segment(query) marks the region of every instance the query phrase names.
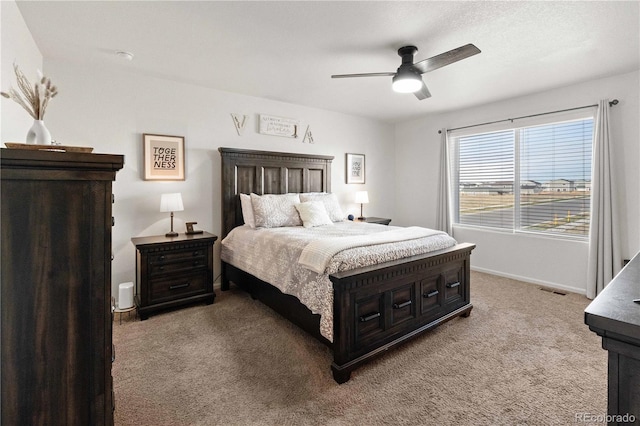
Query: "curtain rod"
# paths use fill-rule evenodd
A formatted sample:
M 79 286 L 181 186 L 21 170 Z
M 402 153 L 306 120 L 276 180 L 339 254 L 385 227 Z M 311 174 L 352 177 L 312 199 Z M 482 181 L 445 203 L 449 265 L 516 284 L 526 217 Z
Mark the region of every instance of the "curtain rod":
M 497 123 L 509 121 L 513 122 L 515 120 L 534 117 L 539 116 L 556 113 L 577 110 L 581 109 L 595 107 L 599 104 L 592 104 L 594 105 L 589 105 L 578 107 L 560 110 L 530 115 L 517 117 L 494 121 L 482 123 L 450 129 L 447 129 L 448 132 L 456 130 L 464 129 L 468 128 Z M 620 102 L 616 99 L 609 102 L 610 106 L 616 105 Z M 443 132 L 439 129 L 438 132 L 440 134 Z

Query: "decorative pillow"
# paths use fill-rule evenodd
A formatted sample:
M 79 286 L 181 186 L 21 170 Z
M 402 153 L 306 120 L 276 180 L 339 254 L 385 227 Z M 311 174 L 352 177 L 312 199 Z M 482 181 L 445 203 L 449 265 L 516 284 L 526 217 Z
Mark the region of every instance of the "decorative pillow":
M 298 226 L 302 225 L 298 212 L 294 205 L 301 203 L 298 194 L 268 194 L 260 196 L 252 193 L 250 195 L 254 214 L 255 226 L 269 228 L 291 226 Z
M 240 194 L 241 207 L 244 223 L 248 225 L 252 228 L 256 228 L 252 204 L 250 195 L 246 194 Z
M 342 211 L 336 195 L 332 193 L 301 193 L 300 198 L 301 202 L 314 201 L 322 201 L 329 216 L 333 222 L 339 222 L 344 220 L 344 215 Z
M 324 225 L 333 225 L 333 223 L 328 215 L 323 202 L 319 201 L 309 201 L 294 205 L 299 213 L 301 219 L 304 227 L 307 228 Z

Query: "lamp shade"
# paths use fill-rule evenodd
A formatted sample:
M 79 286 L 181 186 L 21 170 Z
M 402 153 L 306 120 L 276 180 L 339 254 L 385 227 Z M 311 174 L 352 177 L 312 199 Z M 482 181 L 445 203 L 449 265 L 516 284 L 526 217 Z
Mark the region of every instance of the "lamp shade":
M 355 197 L 355 203 L 369 203 L 368 194 L 368 192 L 366 191 L 357 191 Z
M 170 193 L 166 194 L 162 194 L 161 197 L 160 208 L 160 212 L 168 212 L 183 211 L 184 209 L 182 200 L 181 193 Z

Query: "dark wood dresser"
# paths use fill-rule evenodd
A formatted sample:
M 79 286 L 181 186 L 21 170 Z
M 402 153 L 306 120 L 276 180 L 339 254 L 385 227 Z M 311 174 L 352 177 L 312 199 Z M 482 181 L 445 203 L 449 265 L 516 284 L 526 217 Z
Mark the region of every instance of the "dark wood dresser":
M 111 268 L 112 183 L 118 170 L 123 167 L 124 156 L 118 155 L 1 149 L 0 154 L 1 232 L 1 362 L 1 424 L 7 425 L 113 425 L 112 356 Z
M 215 296 L 213 288 L 214 275 L 213 268 L 213 246 L 218 236 L 204 232 L 191 235 L 180 234 L 176 237 L 156 236 L 131 238 L 136 248 L 136 301 L 141 320 L 146 320 L 151 313 L 162 310 L 192 303 L 204 302 L 208 304 L 213 303 Z
M 585 311 L 585 322 L 590 329 L 602 337 L 602 347 L 608 351 L 608 413 L 612 421 L 608 424 L 629 424 L 629 416 L 636 418 L 630 422 L 634 424 L 640 424 L 640 304 L 632 302 L 636 299 L 640 299 L 640 254 L 637 254 L 625 267 L 588 306 Z

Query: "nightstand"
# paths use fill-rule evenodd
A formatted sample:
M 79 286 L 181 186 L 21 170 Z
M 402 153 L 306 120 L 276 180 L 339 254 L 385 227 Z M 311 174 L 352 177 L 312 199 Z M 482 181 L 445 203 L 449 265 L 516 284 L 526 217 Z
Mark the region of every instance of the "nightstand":
M 213 303 L 215 296 L 213 289 L 214 272 L 213 267 L 213 246 L 218 237 L 205 232 L 201 234 L 190 235 L 180 234 L 176 237 L 156 236 L 131 238 L 132 243 L 136 246 L 136 302 L 138 306 L 138 313 L 141 320 L 146 320 L 151 313 L 165 309 L 198 302 Z
M 353 220 L 356 222 L 374 223 L 376 224 L 389 225 L 392 219 L 388 218 L 372 217 L 366 217 L 366 218 L 362 220 L 358 219 Z

